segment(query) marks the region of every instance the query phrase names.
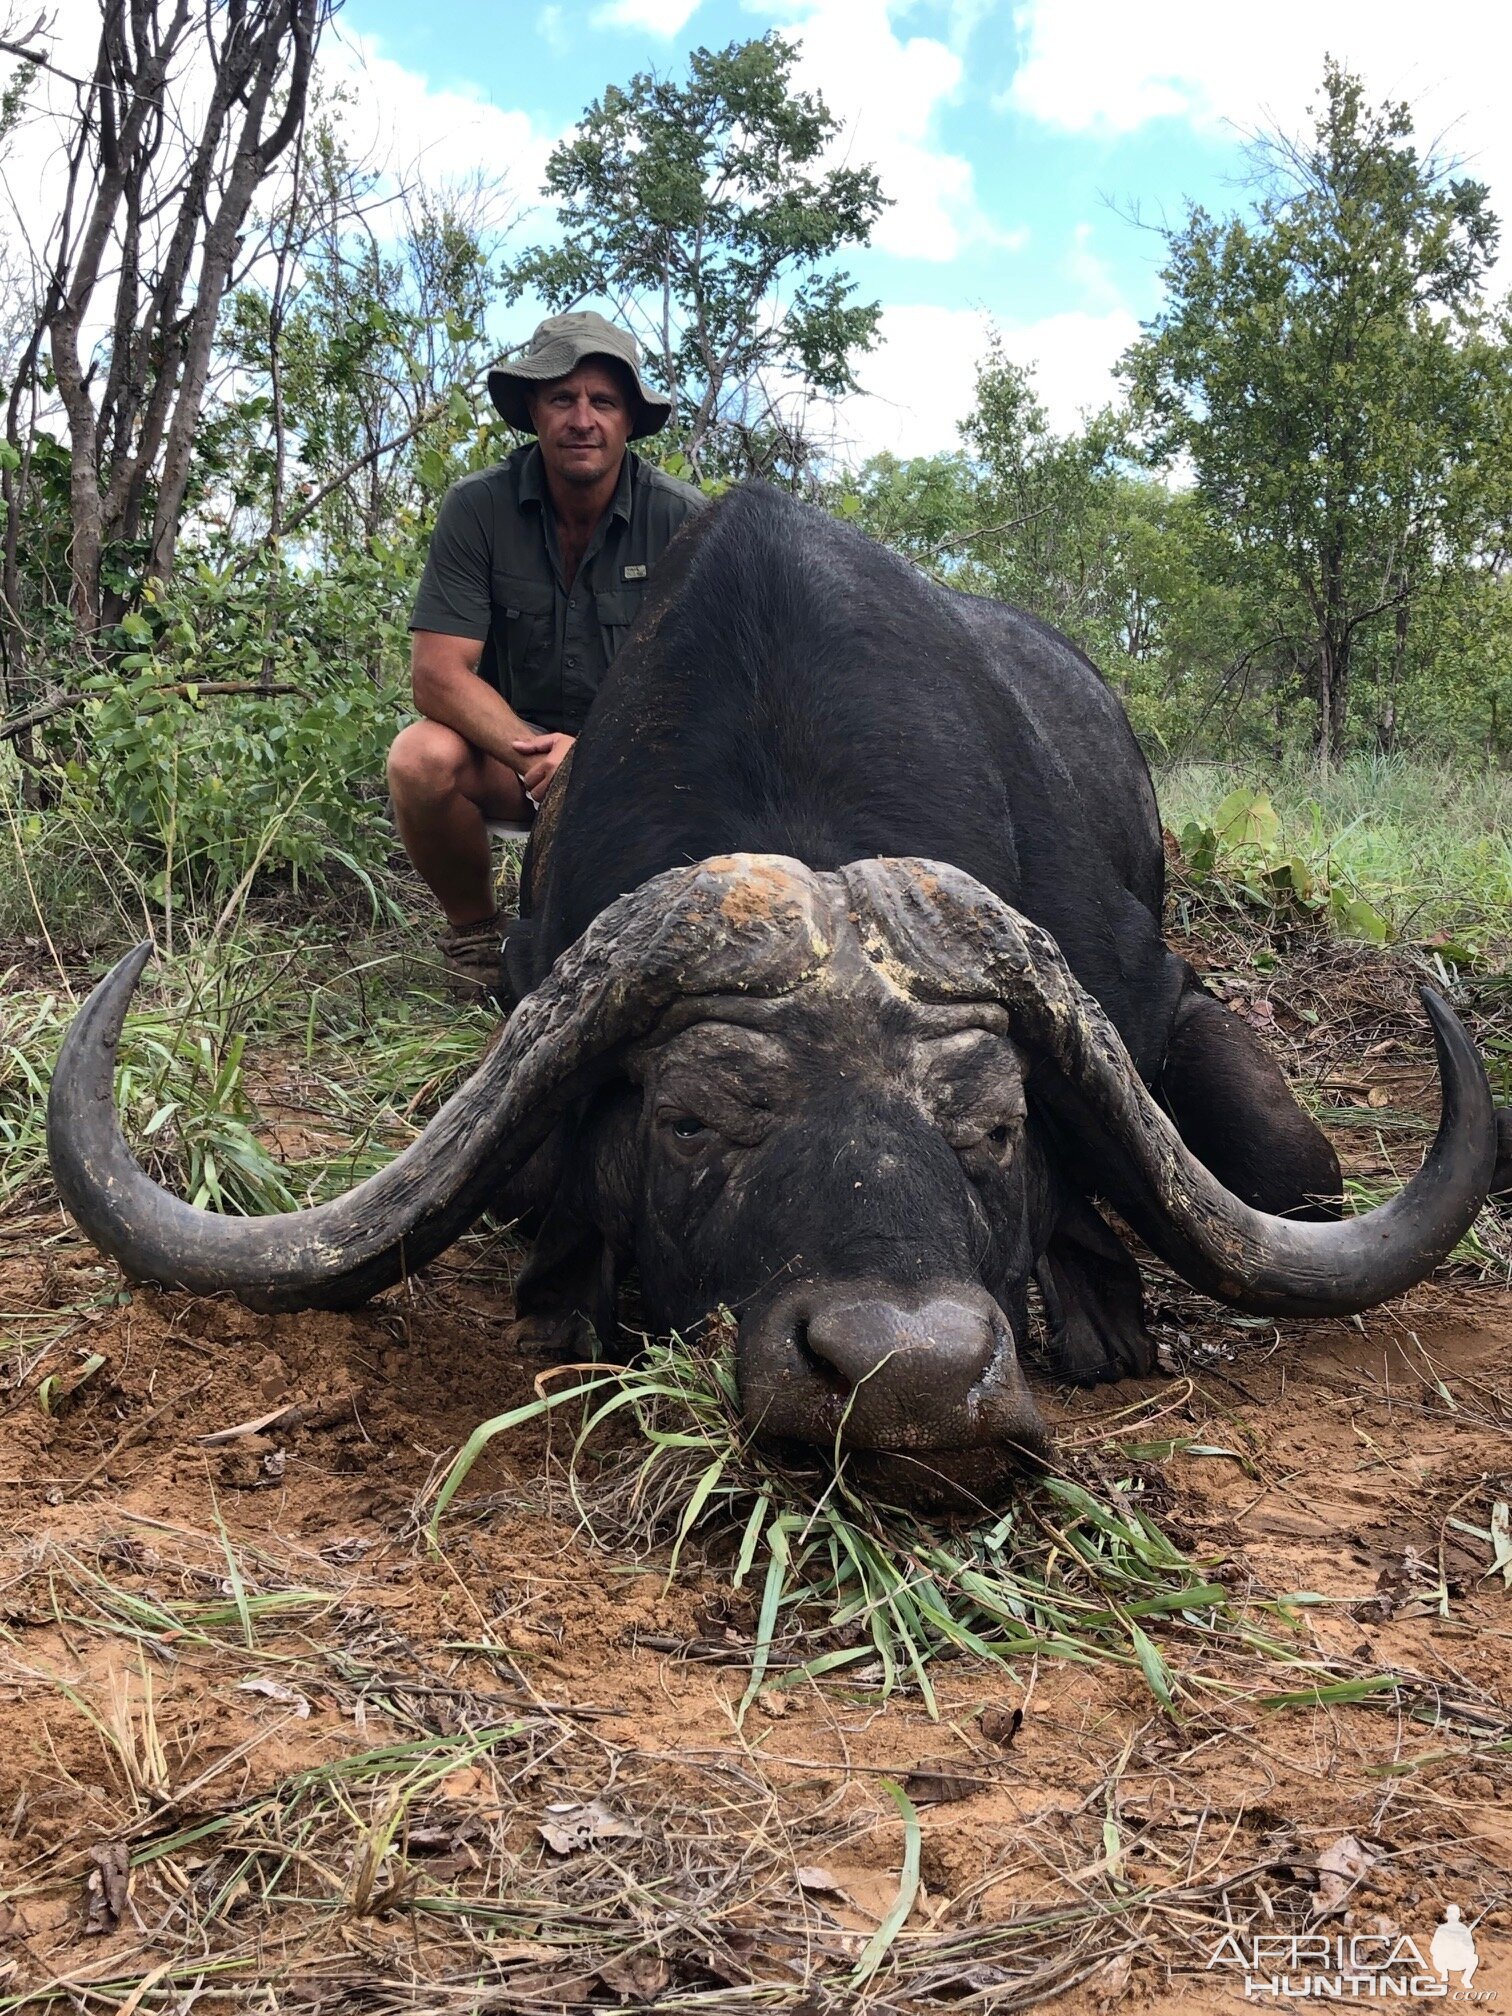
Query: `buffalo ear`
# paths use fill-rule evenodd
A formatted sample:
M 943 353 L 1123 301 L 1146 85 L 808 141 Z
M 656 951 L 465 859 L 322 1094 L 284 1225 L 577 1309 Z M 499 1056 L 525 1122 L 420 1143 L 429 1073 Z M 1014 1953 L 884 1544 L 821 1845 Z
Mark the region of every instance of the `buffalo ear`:
M 638 1201 L 643 1187 L 643 1158 L 640 1145 L 641 1090 L 626 1080 L 617 1080 L 601 1089 L 581 1119 L 573 1159 L 581 1173 L 580 1205 L 584 1216 L 597 1226 L 610 1250 L 627 1258 L 634 1252 Z

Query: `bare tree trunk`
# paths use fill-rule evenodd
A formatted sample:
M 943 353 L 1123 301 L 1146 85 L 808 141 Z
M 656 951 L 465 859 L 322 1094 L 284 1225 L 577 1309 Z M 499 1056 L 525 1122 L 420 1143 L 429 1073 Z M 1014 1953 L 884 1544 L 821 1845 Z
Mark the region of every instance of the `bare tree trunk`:
M 148 572 L 161 581 L 171 576 L 195 433 L 206 395 L 218 318 L 253 195 L 303 122 L 315 44 L 331 0 L 228 0 L 191 17 L 190 0 L 103 0 L 103 22 L 94 75 L 79 87 L 70 148 L 70 195 L 56 233 L 55 288 L 46 316 L 53 367 L 70 437 L 71 609 L 80 638 L 87 639 L 121 612 L 121 597 L 102 598 L 101 563 L 110 542 L 136 536 L 149 494 L 156 488 Z M 190 52 L 207 54 L 214 80 L 207 102 L 191 127 L 174 91 Z M 115 278 L 105 355 L 83 350 L 84 330 L 99 323 L 95 300 L 108 259 Z M 73 219 L 74 189 L 82 180 L 87 191 L 77 236 Z M 265 132 L 277 94 L 283 107 Z M 198 280 L 189 279 L 198 246 Z
M 281 5 L 270 7 L 252 83 L 243 100 L 244 114 L 240 143 L 219 210 L 206 234 L 198 293 L 192 311 L 180 389 L 165 448 L 149 566 L 150 576 L 165 581 L 172 572 L 181 509 L 189 475 L 192 443 L 204 397 L 221 301 L 234 263 L 241 232 L 254 193 L 303 120 L 321 0 L 283 0 Z M 285 57 L 285 32 L 293 47 L 285 113 L 272 134 L 263 139 L 262 123 Z

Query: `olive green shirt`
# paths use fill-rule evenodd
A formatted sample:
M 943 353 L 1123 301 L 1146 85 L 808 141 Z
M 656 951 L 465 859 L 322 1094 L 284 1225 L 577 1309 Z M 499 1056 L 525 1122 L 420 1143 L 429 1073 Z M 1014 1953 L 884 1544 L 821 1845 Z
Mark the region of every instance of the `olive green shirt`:
M 610 664 L 639 612 L 649 574 L 681 525 L 708 502 L 700 491 L 660 472 L 626 451 L 613 500 L 591 537 L 570 590 L 565 584 L 539 447 L 533 444 L 512 452 L 502 463 L 454 483 L 442 500 L 409 628 L 471 638 L 485 643 L 478 670 L 525 721 L 544 731 L 577 734 Z

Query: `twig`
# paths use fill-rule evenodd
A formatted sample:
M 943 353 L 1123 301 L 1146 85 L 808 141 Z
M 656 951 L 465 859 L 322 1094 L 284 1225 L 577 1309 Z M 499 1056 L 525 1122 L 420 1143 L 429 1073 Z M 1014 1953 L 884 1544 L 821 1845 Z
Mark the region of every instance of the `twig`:
M 947 538 L 918 556 L 911 556 L 914 565 L 921 568 L 929 562 L 956 548 L 970 544 L 980 539 L 1013 531 L 1045 514 L 1054 507 L 1047 504 L 1012 519 L 976 528 Z
M 146 693 L 184 696 L 192 691 L 196 697 L 220 697 L 255 694 L 264 697 L 296 695 L 308 697 L 303 688 L 289 684 L 266 686 L 256 681 L 179 681 L 150 686 Z M 38 724 L 87 701 L 100 697 L 96 691 L 61 693 L 0 725 L 0 741 L 11 739 Z
M 233 577 L 243 571 L 259 553 L 274 545 L 310 517 L 327 498 L 370 464 L 404 446 L 447 410 L 451 395 L 450 389 L 446 396 L 425 406 L 412 423 L 399 433 L 383 440 L 348 462 L 285 517 L 277 527 L 270 526 L 264 536 L 232 563 L 230 570 Z M 473 388 L 495 365 L 491 363 L 479 368 L 460 386 L 464 391 Z

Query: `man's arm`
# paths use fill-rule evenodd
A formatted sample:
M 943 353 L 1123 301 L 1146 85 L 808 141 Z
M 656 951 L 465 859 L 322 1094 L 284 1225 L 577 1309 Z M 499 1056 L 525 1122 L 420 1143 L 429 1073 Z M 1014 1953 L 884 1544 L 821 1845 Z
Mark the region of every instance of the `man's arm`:
M 515 743 L 534 737 L 535 731 L 517 715 L 500 693 L 477 673 L 484 644 L 467 637 L 423 630 L 412 631 L 412 692 L 415 706 L 423 716 L 455 730 L 469 742 L 523 776 L 529 761 L 516 750 Z
M 528 795 L 538 800 L 573 742 L 569 735 L 537 733 L 477 671 L 484 645 L 472 638 L 416 629 L 412 634 L 412 694 L 419 713 L 454 730 L 473 746 L 496 758 L 520 776 Z

